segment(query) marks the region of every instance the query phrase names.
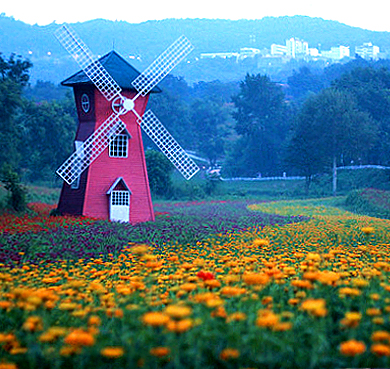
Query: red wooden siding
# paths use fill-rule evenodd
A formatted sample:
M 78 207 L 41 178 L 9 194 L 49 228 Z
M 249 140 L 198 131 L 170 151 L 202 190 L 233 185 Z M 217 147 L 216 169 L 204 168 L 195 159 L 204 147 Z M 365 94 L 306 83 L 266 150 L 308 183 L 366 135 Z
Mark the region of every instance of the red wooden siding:
M 120 117 L 126 125 L 131 137 L 129 141 L 128 158 L 110 158 L 108 152 L 108 147 L 90 166 L 88 172 L 88 177 L 85 192 L 83 215 L 99 218 L 109 219 L 109 200 L 106 194 L 109 189 L 118 177 L 122 177 L 125 182 L 131 190 L 130 205 L 130 223 L 135 223 L 154 220 L 154 214 L 149 187 L 140 126 L 137 122 L 134 114 L 130 112 Z M 97 123 L 95 129 L 112 113 L 111 105 L 97 90 L 94 95 L 96 118 Z M 140 96 L 135 102 L 137 112 L 142 115 L 146 107 L 148 96 L 144 97 Z M 134 92 L 123 92 L 123 96 L 134 97 Z

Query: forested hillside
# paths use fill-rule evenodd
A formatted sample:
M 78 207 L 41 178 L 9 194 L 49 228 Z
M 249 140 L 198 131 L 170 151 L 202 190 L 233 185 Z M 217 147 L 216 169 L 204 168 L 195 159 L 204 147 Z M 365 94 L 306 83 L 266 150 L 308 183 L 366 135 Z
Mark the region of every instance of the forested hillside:
M 287 38 L 295 37 L 303 39 L 308 42 L 310 47 L 315 47 L 326 50 L 333 46 L 343 45 L 350 46 L 353 55 L 354 47 L 365 42 L 371 42 L 379 46 L 382 51 L 390 50 L 390 38 L 388 32 L 375 32 L 349 26 L 336 22 L 302 16 L 293 17 L 268 17 L 258 20 L 240 20 L 236 21 L 200 19 L 168 19 L 160 21 L 149 21 L 137 24 L 131 24 L 123 21 L 115 22 L 100 19 L 72 25 L 95 54 L 102 55 L 114 49 L 125 57 L 131 57 L 130 61 L 136 68 L 143 69 L 180 35 L 185 34 L 191 41 L 195 47 L 187 62 L 178 66 L 173 73 L 183 76 L 190 82 L 220 80 L 241 80 L 248 71 L 257 73 L 259 64 L 253 65 L 249 62 L 239 64 L 225 60 L 214 62 L 199 60 L 200 53 L 209 52 L 237 52 L 241 47 L 270 48 L 272 43 L 283 44 Z M 53 34 L 59 25 L 54 23 L 46 26 L 29 25 L 0 14 L 0 38 L 1 52 L 7 56 L 11 53 L 19 54 L 31 60 L 35 67 L 31 71 L 31 81 L 42 80 L 57 83 L 77 70 L 76 66 L 56 40 Z M 287 74 L 272 70 L 268 74 L 278 76 L 279 80 L 285 79 Z

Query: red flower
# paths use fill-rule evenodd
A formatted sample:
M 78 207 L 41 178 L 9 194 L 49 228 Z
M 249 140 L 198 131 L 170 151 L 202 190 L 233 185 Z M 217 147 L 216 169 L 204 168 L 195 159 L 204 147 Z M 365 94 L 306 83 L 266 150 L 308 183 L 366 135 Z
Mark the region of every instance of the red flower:
M 205 281 L 206 280 L 211 280 L 215 278 L 213 273 L 212 272 L 204 271 L 202 270 L 197 273 L 197 277 Z

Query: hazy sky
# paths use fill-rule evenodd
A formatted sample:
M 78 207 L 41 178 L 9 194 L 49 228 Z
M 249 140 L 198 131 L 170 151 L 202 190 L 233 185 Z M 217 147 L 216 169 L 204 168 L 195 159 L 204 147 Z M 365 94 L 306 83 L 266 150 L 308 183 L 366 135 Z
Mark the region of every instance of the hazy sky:
M 100 18 L 115 20 L 123 20 L 132 23 L 169 18 L 202 18 L 239 19 L 260 19 L 266 16 L 304 15 L 338 21 L 349 25 L 377 31 L 390 31 L 390 25 L 388 8 L 386 0 L 374 0 L 364 1 L 364 6 L 362 0 L 229 0 L 194 0 L 190 1 L 182 0 L 145 0 L 141 1 L 127 0 L 100 1 L 80 0 L 4 0 L 0 6 L 0 12 L 26 23 L 44 25 L 54 22 L 61 23 L 66 22 L 70 23 Z

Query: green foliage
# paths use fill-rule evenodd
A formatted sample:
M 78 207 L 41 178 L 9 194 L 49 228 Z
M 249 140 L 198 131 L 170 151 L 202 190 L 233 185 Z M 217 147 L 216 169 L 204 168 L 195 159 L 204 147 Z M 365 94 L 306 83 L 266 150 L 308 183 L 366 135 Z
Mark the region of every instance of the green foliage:
M 31 101 L 26 101 L 21 114 L 18 118 L 21 127 L 23 127 L 23 140 L 24 144 L 20 151 L 22 154 L 23 159 L 21 163 L 24 169 L 25 180 L 32 182 L 43 179 L 50 182 L 54 182 L 57 178 L 55 176 L 55 171 L 70 154 L 73 150 L 73 143 L 76 127 L 76 123 L 74 119 L 67 110 L 66 106 L 62 103 L 43 101 L 45 102 L 38 103 Z
M 22 89 L 27 83 L 29 78 L 28 71 L 32 64 L 27 60 L 22 60 L 21 57 L 17 57 L 13 54 L 6 60 L 0 52 L 0 165 L 4 163 L 8 163 L 14 167 L 18 166 L 20 158 L 20 154 L 19 150 L 22 143 L 21 138 L 21 130 L 17 123 L 15 117 L 22 105 Z
M 22 212 L 26 210 L 26 189 L 21 185 L 19 177 L 10 164 L 3 164 L 3 165 L 0 171 L 0 181 L 4 184 L 4 188 L 8 191 L 7 203 L 7 207 L 17 212 Z
M 390 219 L 390 191 L 385 191 L 369 188 L 370 189 L 355 190 L 350 192 L 346 198 L 345 203 L 345 207 L 349 210 L 353 212 L 367 215 L 375 217 L 382 218 Z
M 340 90 L 347 91 L 355 97 L 360 110 L 368 114 L 374 121 L 379 130 L 378 138 L 373 149 L 370 153 L 370 162 L 385 165 L 390 165 L 390 159 L 389 149 L 390 143 L 390 70 L 383 68 L 375 68 L 371 66 L 356 68 L 344 74 L 338 79 L 333 82 L 333 86 Z
M 241 136 L 233 146 L 225 169 L 227 173 L 233 176 L 255 176 L 259 173 L 269 176 L 275 174 L 280 168 L 280 158 L 281 146 L 286 134 L 288 126 L 287 119 L 287 108 L 284 94 L 280 86 L 271 81 L 269 77 L 260 75 L 251 75 L 247 74 L 244 81 L 240 83 L 240 92 L 236 95 L 232 97 L 236 109 L 233 113 L 236 123 L 235 130 Z
M 328 168 L 337 164 L 336 160 L 342 157 L 357 161 L 364 160 L 369 150 L 375 141 L 377 136 L 376 125 L 367 113 L 359 111 L 357 103 L 353 96 L 346 92 L 330 88 L 322 91 L 317 95 L 313 95 L 306 100 L 298 113 L 292 136 L 288 145 L 286 157 L 287 162 L 298 170 L 298 172 L 307 178 L 307 192 L 311 182 L 311 178 L 314 174 L 323 172 Z
M 152 150 L 148 150 L 145 152 L 145 156 L 147 167 L 149 183 L 152 193 L 158 196 L 167 197 L 171 196 L 172 192 L 172 187 L 171 174 L 173 170 L 173 166 L 168 160 L 161 152 Z

